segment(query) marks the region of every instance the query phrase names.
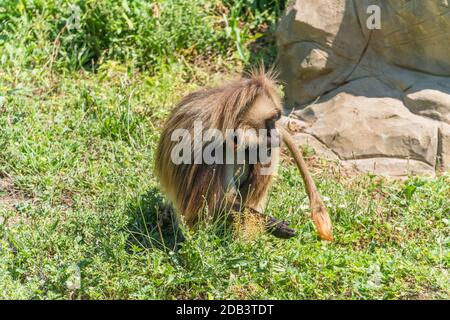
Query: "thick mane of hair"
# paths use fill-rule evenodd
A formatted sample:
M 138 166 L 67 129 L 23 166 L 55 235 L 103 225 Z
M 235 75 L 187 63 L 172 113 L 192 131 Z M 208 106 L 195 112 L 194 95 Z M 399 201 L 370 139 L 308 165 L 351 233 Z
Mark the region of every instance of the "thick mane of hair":
M 258 96 L 265 94 L 277 105 L 281 105 L 277 92 L 277 85 L 273 71 L 266 73 L 261 68 L 251 71 L 247 76 L 218 87 L 201 89 L 186 96 L 175 106 L 163 128 L 155 159 L 155 170 L 163 190 L 172 202 L 178 214 L 184 216 L 188 225 L 194 225 L 199 212 L 207 204 L 209 213 L 220 209 L 213 207 L 219 204 L 223 204 L 225 191 L 220 183 L 223 176 L 224 165 L 188 164 L 175 165 L 171 159 L 171 152 L 177 141 L 171 141 L 172 132 L 177 129 L 186 129 L 192 133 L 195 120 L 201 122 L 204 129 L 214 128 L 224 132 L 228 129 L 235 129 L 238 124 L 239 118 L 252 104 Z
M 175 106 L 169 119 L 165 126 L 173 129 L 175 123 L 177 128 L 181 128 L 190 129 L 193 124 L 192 119 L 202 121 L 205 128 L 215 128 L 223 131 L 227 129 L 234 129 L 238 118 L 253 102 L 259 95 L 265 94 L 272 98 L 279 106 L 278 95 L 276 94 L 277 86 L 273 72 L 265 73 L 260 70 L 253 70 L 247 77 L 232 81 L 222 86 L 214 88 L 204 88 L 190 94 L 185 97 Z M 183 122 L 182 116 L 186 116 Z

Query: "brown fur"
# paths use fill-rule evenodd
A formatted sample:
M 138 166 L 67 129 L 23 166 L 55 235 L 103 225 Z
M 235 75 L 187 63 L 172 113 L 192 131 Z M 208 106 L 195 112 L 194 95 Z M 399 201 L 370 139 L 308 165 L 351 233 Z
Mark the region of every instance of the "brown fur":
M 184 164 L 176 165 L 171 160 L 171 152 L 177 142 L 171 141 L 171 136 L 175 129 L 186 129 L 193 135 L 195 121 L 201 121 L 204 129 L 212 128 L 220 130 L 224 136 L 227 129 L 260 129 L 265 128 L 265 121 L 281 114 L 281 103 L 277 90 L 277 85 L 272 74 L 260 70 L 252 73 L 249 77 L 237 80 L 217 88 L 202 89 L 187 96 L 176 105 L 163 128 L 155 159 L 155 167 L 162 189 L 174 206 L 175 210 L 179 216 L 183 217 L 187 225 L 191 227 L 197 223 L 202 213 L 206 213 L 209 218 L 224 212 L 233 211 L 241 211 L 244 207 L 260 213 L 264 210 L 267 195 L 272 182 L 272 175 L 260 175 L 261 164 L 250 165 L 248 173 L 245 180 L 237 186 L 238 190 L 229 189 L 224 183 L 227 179 L 227 165 L 219 164 L 210 165 L 204 164 Z M 320 198 L 311 179 L 304 179 L 311 199 Z M 279 148 L 272 151 L 272 161 L 278 162 L 278 156 Z M 300 151 L 290 149 L 297 161 Z M 299 166 L 300 171 L 307 170 L 304 164 Z M 250 140 L 245 143 L 259 143 Z M 234 175 L 238 171 L 234 165 Z M 286 134 L 285 130 L 282 135 L 283 139 Z
M 194 120 L 202 121 L 204 128 L 217 128 L 225 134 L 226 129 L 237 129 L 240 125 L 245 127 L 246 123 L 239 123 L 239 119 L 243 116 L 258 96 L 265 95 L 270 98 L 281 112 L 281 104 L 277 91 L 277 87 L 271 75 L 260 72 L 254 72 L 250 77 L 231 82 L 219 88 L 202 89 L 187 96 L 174 108 L 162 131 L 161 138 L 156 154 L 155 169 L 162 188 L 174 205 L 178 214 L 184 217 L 186 223 L 190 226 L 196 223 L 201 210 L 206 205 L 210 214 L 229 209 L 234 199 L 230 199 L 222 183 L 225 173 L 225 165 L 186 164 L 176 165 L 170 161 L 171 151 L 175 143 L 169 140 L 174 129 L 183 128 L 192 132 Z M 242 188 L 241 196 L 245 198 L 244 202 L 256 206 L 261 202 L 260 198 L 266 194 L 271 183 L 272 177 L 259 175 L 256 164 L 251 172 L 248 180 Z

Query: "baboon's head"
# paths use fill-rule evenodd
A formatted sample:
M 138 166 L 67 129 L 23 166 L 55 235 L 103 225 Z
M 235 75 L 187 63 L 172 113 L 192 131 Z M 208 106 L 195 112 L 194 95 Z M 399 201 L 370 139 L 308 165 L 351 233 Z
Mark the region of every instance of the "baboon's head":
M 280 119 L 282 114 L 282 109 L 277 85 L 271 74 L 266 74 L 262 72 L 252 73 L 250 78 L 246 80 L 246 85 L 242 87 L 248 90 L 242 93 L 248 93 L 247 103 L 240 111 L 237 118 L 235 129 L 238 137 L 235 141 L 241 143 L 240 145 L 248 148 L 255 144 L 260 145 L 263 141 L 267 141 L 270 145 L 271 138 L 273 140 L 277 132 L 275 126 L 276 121 Z
M 257 96 L 255 100 L 250 106 L 243 114 L 238 124 L 242 127 L 252 128 L 257 129 L 265 129 L 269 130 L 275 128 L 275 122 L 280 119 L 282 112 L 281 108 L 274 100 L 271 96 L 268 96 L 265 92 Z

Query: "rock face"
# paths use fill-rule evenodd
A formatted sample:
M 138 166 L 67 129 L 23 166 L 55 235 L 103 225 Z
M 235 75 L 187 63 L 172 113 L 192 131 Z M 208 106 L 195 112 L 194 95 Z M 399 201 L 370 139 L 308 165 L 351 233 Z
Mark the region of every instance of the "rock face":
M 412 1 L 408 0 L 295 0 L 290 2 L 277 30 L 277 39 L 279 50 L 280 79 L 285 83 L 286 107 L 292 116 L 307 123 L 301 139 L 312 141 L 318 148 L 317 152 L 334 156 L 364 171 L 370 171 L 381 174 L 401 176 L 413 173 L 434 175 L 437 170 L 450 170 L 450 0 Z

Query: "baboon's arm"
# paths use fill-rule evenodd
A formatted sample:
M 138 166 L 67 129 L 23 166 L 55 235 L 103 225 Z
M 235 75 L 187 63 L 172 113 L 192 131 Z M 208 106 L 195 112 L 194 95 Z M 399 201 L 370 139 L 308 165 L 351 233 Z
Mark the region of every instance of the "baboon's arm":
M 236 219 L 241 219 L 243 214 L 250 214 L 264 221 L 267 232 L 278 238 L 287 239 L 296 236 L 296 231 L 289 227 L 289 223 L 261 213 L 254 209 L 249 207 L 242 207 L 240 201 L 235 201 L 231 207 L 232 213 L 228 217 L 229 222 L 233 222 L 235 218 Z
M 321 238 L 325 240 L 333 240 L 332 229 L 332 224 L 329 215 L 311 176 L 301 153 L 292 138 L 291 134 L 285 129 L 281 125 L 277 125 L 277 129 L 281 132 L 282 139 L 287 146 L 292 155 L 301 174 L 309 198 L 312 218 L 313 221 Z

